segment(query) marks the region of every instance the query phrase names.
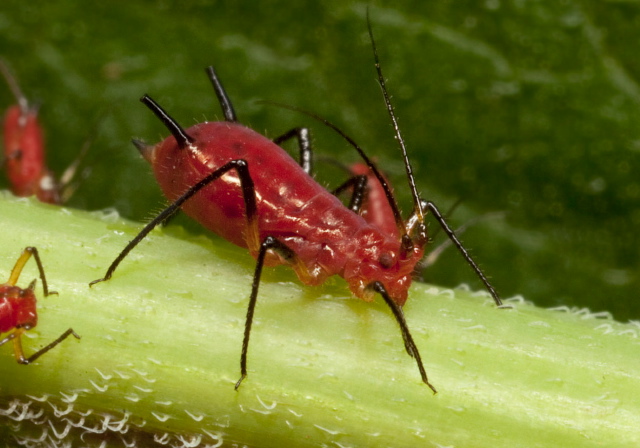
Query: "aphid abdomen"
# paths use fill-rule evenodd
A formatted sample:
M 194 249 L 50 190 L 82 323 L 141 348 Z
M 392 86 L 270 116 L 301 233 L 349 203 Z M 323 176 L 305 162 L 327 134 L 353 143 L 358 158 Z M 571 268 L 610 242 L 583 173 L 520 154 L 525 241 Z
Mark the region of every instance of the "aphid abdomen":
M 231 160 L 241 159 L 246 161 L 255 187 L 259 240 L 272 236 L 288 246 L 306 265 L 313 278 L 300 279 L 306 283 L 319 284 L 328 276 L 341 273 L 343 269 L 344 235 L 352 234 L 366 223 L 363 219 L 344 207 L 341 202 L 313 180 L 288 153 L 265 137 L 240 124 L 225 122 L 209 122 L 196 125 L 186 130 L 195 142 L 181 149 L 173 137 L 169 137 L 144 154 L 152 164 L 155 176 L 167 198 L 173 201 L 201 179 Z M 219 235 L 241 247 L 247 247 L 246 235 L 247 229 L 246 213 L 239 179 L 236 171 L 229 171 L 218 180 L 206 186 L 182 206 L 185 213 Z M 279 256 L 268 252 L 265 263 L 269 265 L 283 263 Z
M 4 122 L 4 152 L 7 165 L 6 169 L 12 188 L 12 192 L 19 196 L 29 196 L 37 193 L 44 165 L 44 146 L 43 133 L 35 112 L 30 110 L 24 114 L 19 105 L 8 108 Z

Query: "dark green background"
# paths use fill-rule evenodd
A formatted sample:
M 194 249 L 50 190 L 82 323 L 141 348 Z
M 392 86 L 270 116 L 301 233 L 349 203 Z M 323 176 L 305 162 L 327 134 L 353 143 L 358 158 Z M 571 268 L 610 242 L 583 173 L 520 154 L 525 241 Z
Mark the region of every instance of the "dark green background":
M 505 219 L 484 221 L 466 232 L 463 239 L 505 297 L 520 293 L 542 306 L 569 305 L 611 311 L 619 320 L 640 319 L 637 227 L 640 222 L 640 57 L 640 3 L 636 1 L 442 1 L 372 2 L 371 13 L 384 69 L 424 197 L 436 201 L 444 211 L 459 198 L 465 200 L 451 218 L 454 226 L 493 211 L 506 211 Z M 163 201 L 149 170 L 128 141 L 133 136 L 155 142 L 168 132 L 137 100 L 149 92 L 185 126 L 221 115 L 203 68 L 215 64 L 243 122 L 272 137 L 302 123 L 313 129 L 317 151 L 347 162 L 357 160 L 350 147 L 318 124 L 294 113 L 256 104 L 256 99 L 271 99 L 309 109 L 332 120 L 359 142 L 388 171 L 406 211 L 411 208 L 393 136 L 375 79 L 364 16 L 366 4 L 347 1 L 299 2 L 110 1 L 98 6 L 81 1 L 45 2 L 3 1 L 0 7 L 0 52 L 11 64 L 28 96 L 42 102 L 41 116 L 47 131 L 50 165 L 58 174 L 72 161 L 101 112 L 107 110 L 86 163 L 93 171 L 68 205 L 89 210 L 115 206 L 124 216 L 142 221 L 159 209 Z M 449 251 L 425 275 L 427 280 L 447 286 L 468 281 L 475 289 L 481 286 L 455 252 Z M 318 164 L 319 178 L 337 182 L 342 175 L 329 165 Z M 1 85 L 0 108 L 11 104 L 7 87 Z

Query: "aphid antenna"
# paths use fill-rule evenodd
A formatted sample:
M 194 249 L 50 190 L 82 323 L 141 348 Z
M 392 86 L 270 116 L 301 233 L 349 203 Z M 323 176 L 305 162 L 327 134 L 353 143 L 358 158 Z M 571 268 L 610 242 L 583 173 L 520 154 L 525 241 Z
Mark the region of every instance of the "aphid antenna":
M 23 94 L 15 77 L 12 73 L 7 63 L 4 59 L 0 58 L 0 71 L 3 75 L 9 87 L 16 99 L 24 116 L 29 112 L 29 106 L 28 101 L 25 95 Z
M 268 100 L 258 100 L 257 103 L 271 105 L 283 108 L 304 114 L 320 122 L 335 131 L 353 147 L 354 147 L 365 163 L 377 178 L 384 190 L 385 194 L 393 212 L 396 224 L 402 235 L 403 246 L 407 251 L 411 249 L 413 244 L 406 232 L 406 227 L 401 215 L 399 208 L 389 185 L 373 161 L 367 156 L 362 148 L 348 135 L 338 127 L 326 119 L 310 111 L 293 106 Z
M 162 107 L 146 94 L 139 100 L 144 104 L 158 117 L 167 128 L 176 140 L 180 148 L 183 149 L 191 144 L 195 141 L 193 137 L 189 136 L 185 131 Z
M 367 26 L 372 48 L 377 75 L 377 79 L 383 94 L 385 104 L 393 125 L 396 138 L 402 154 L 409 185 L 412 194 L 414 206 L 414 213 L 420 226 L 424 226 L 424 212 L 418 192 L 412 167 L 408 155 L 405 143 L 401 133 L 397 118 L 387 89 L 385 79 L 383 75 L 379 59 L 376 43 L 374 37 L 370 18 L 369 9 L 367 7 L 366 14 Z
M 431 212 L 449 238 L 458 249 L 466 261 L 476 273 L 487 289 L 493 298 L 497 306 L 502 306 L 502 302 L 497 292 L 490 283 L 484 273 L 470 255 L 453 231 L 448 225 L 438 209 L 432 202 L 421 200 L 418 193 L 411 164 L 408 157 L 406 146 L 399 127 L 398 122 L 385 82 L 380 63 L 371 23 L 369 9 L 367 8 L 366 16 L 367 20 L 367 26 L 373 52 L 378 81 L 383 94 L 385 104 L 393 125 L 397 141 L 402 153 L 409 184 L 412 193 L 414 204 L 414 212 L 407 222 L 405 234 L 417 227 L 418 237 L 422 239 L 426 242 L 426 229 L 424 223 L 424 209 L 431 211 Z

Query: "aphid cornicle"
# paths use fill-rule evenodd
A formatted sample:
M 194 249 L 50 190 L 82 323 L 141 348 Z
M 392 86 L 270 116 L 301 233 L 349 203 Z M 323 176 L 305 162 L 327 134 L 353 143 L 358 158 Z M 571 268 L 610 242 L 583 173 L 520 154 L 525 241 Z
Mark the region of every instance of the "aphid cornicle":
M 21 197 L 36 196 L 39 201 L 54 204 L 61 204 L 67 201 L 76 188 L 72 183 L 77 172 L 78 167 L 89 146 L 90 141 L 86 141 L 77 158 L 65 171 L 58 180 L 46 164 L 44 135 L 43 130 L 38 118 L 38 107 L 32 106 L 22 92 L 15 78 L 4 61 L 0 58 L 0 70 L 16 99 L 17 104 L 10 106 L 5 113 L 3 129 L 4 157 L 5 170 L 8 177 L 12 193 Z
M 90 283 L 108 280 L 123 259 L 153 228 L 181 210 L 211 230 L 237 245 L 248 249 L 257 260 L 247 314 L 241 358 L 241 376 L 236 385 L 236 390 L 247 375 L 247 351 L 263 265 L 290 264 L 303 283 L 317 286 L 333 275 L 343 276 L 354 296 L 371 302 L 377 292 L 391 310 L 400 327 L 406 351 L 416 360 L 422 379 L 435 393 L 435 388 L 429 383 L 419 352 L 409 331 L 402 309 L 407 299 L 414 268 L 422 258 L 428 240 L 424 220 L 427 211 L 431 212 L 486 286 L 497 304 L 502 305 L 499 296 L 451 230 L 434 204 L 419 198 L 409 161 L 382 76 L 370 22 L 368 26 L 379 80 L 401 149 L 414 201 L 414 211 L 407 220 L 403 220 L 386 180 L 357 144 L 336 127 L 325 121 L 351 143 L 363 158 L 368 169 L 383 189 L 393 215 L 386 220 L 396 223 L 392 232 L 361 216 L 356 206 L 349 208 L 310 177 L 311 151 L 307 129 L 297 128 L 272 141 L 237 122 L 235 111 L 213 68 L 209 67 L 207 71 L 227 121 L 199 123 L 185 130 L 146 94 L 140 99 L 167 127 L 172 136 L 153 146 L 134 139 L 135 145 L 150 164 L 164 194 L 172 203 L 146 226 L 123 250 L 109 267 L 104 277 Z M 276 144 L 297 136 L 302 161 L 297 162 Z M 354 190 L 354 199 L 363 194 L 361 182 Z
M 30 356 L 25 358 L 21 343 L 21 337 L 23 333 L 30 330 L 36 326 L 38 321 L 36 305 L 35 288 L 36 280 L 32 281 L 26 289 L 20 288 L 16 284 L 25 265 L 31 256 L 35 258 L 39 271 L 45 296 L 58 293 L 54 291 L 49 291 L 43 267 L 37 249 L 33 247 L 26 247 L 17 261 L 6 283 L 0 285 L 0 333 L 14 331 L 0 341 L 0 346 L 12 340 L 14 345 L 14 356 L 19 364 L 30 364 L 71 335 L 79 339 L 81 338 L 70 328 L 53 341 Z

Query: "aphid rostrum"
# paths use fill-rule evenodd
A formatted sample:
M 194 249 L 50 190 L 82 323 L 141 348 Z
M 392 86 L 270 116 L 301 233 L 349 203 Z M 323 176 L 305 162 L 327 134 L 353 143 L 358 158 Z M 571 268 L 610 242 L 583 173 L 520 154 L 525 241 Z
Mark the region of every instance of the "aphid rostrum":
M 0 285 L 0 333 L 13 331 L 0 341 L 0 346 L 13 340 L 14 350 L 14 356 L 19 364 L 30 364 L 71 335 L 80 340 L 80 336 L 70 328 L 53 341 L 30 356 L 25 358 L 20 339 L 22 335 L 36 326 L 38 321 L 35 291 L 36 279 L 32 281 L 26 289 L 20 288 L 16 284 L 25 265 L 31 256 L 34 257 L 39 271 L 45 296 L 58 293 L 54 291 L 49 291 L 43 267 L 37 249 L 33 247 L 26 247 L 12 270 L 7 282 Z
M 43 130 L 38 118 L 38 107 L 31 105 L 22 92 L 15 78 L 4 61 L 0 58 L 0 69 L 18 103 L 10 106 L 5 113 L 3 129 L 4 159 L 5 168 L 10 184 L 10 189 L 15 196 L 25 197 L 35 195 L 39 201 L 54 204 L 61 204 L 67 201 L 75 189 L 72 182 L 77 172 L 78 167 L 89 146 L 89 141 L 86 142 L 75 161 L 67 168 L 59 180 L 47 166 L 44 136 Z
M 402 309 L 406 301 L 414 267 L 423 258 L 425 245 L 428 240 L 424 221 L 426 212 L 431 212 L 486 286 L 497 305 L 502 305 L 499 296 L 451 230 L 434 204 L 419 199 L 410 163 L 385 86 L 370 23 L 369 30 L 378 77 L 400 146 L 414 203 L 414 210 L 406 221 L 402 219 L 398 206 L 384 177 L 356 143 L 337 128 L 325 121 L 350 142 L 360 154 L 369 170 L 377 179 L 383 189 L 391 211 L 394 226 L 393 233 L 361 217 L 356 207 L 349 208 L 311 178 L 311 148 L 306 128 L 297 128 L 272 141 L 239 123 L 231 103 L 214 69 L 206 69 L 227 121 L 199 123 L 185 130 L 146 94 L 140 99 L 167 127 L 172 136 L 153 146 L 134 139 L 134 144 L 149 163 L 164 194 L 173 203 L 152 220 L 122 251 L 110 266 L 103 278 L 93 281 L 90 285 L 110 279 L 120 262 L 151 230 L 181 209 L 206 227 L 239 246 L 247 248 L 257 261 L 247 313 L 241 357 L 241 376 L 236 385 L 236 390 L 247 375 L 247 355 L 253 317 L 263 267 L 289 263 L 303 284 L 318 285 L 334 274 L 343 277 L 354 295 L 366 301 L 372 301 L 377 292 L 389 307 L 400 327 L 406 350 L 416 360 L 422 380 L 435 392 L 435 388 L 429 383 L 419 352 L 409 331 Z M 277 144 L 293 137 L 297 137 L 301 155 L 299 164 Z M 362 187 L 354 188 L 354 195 L 362 195 Z

